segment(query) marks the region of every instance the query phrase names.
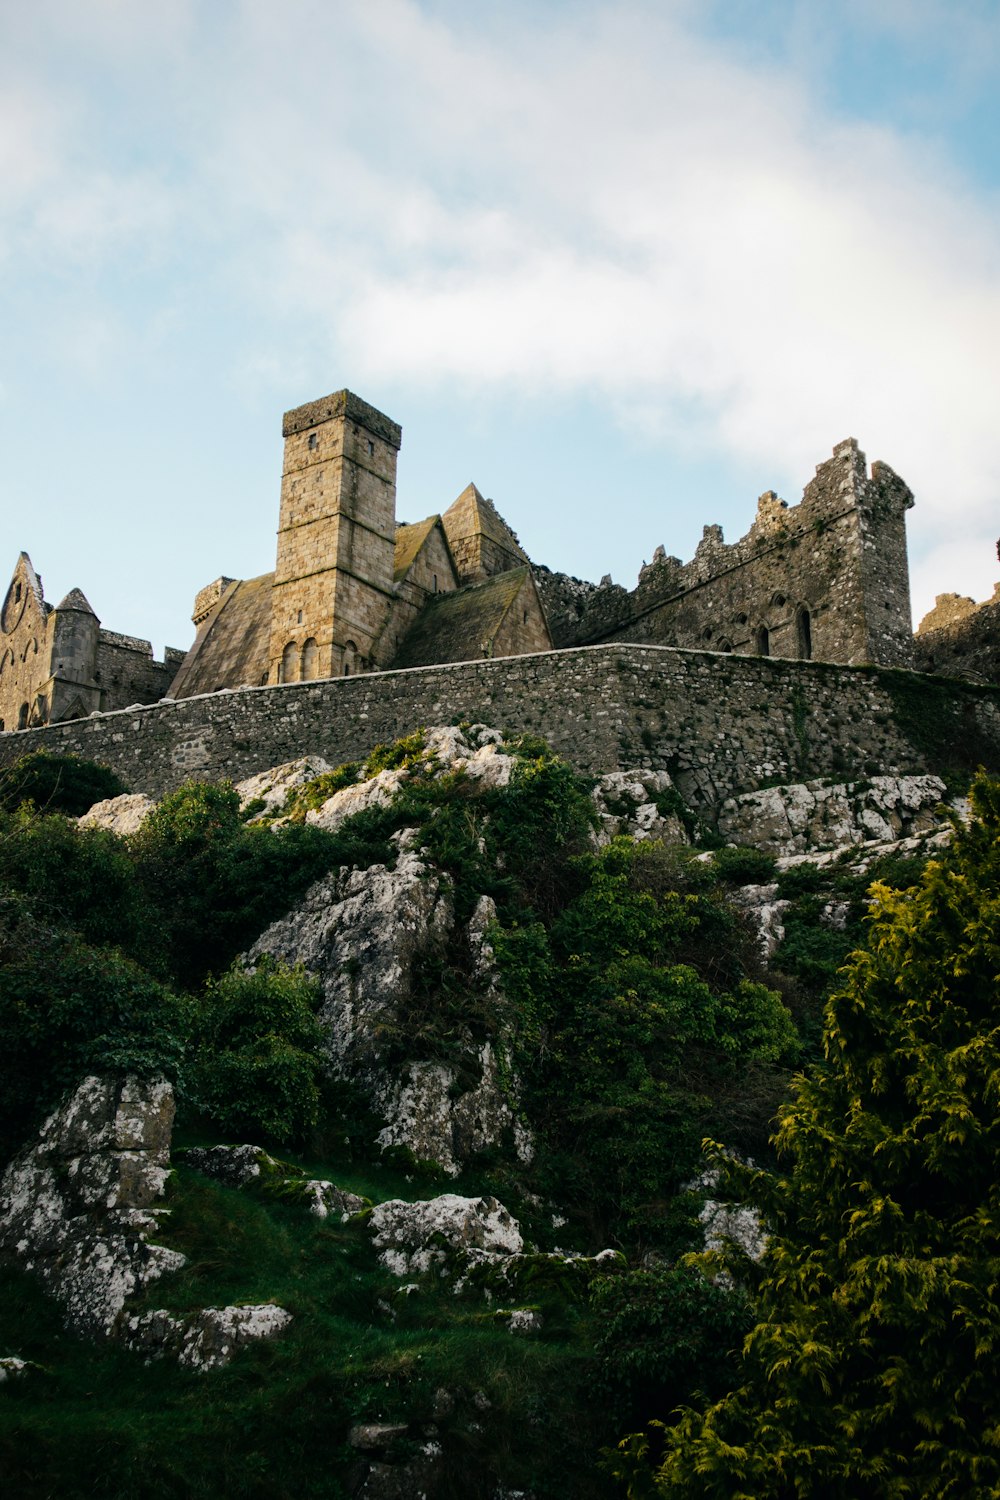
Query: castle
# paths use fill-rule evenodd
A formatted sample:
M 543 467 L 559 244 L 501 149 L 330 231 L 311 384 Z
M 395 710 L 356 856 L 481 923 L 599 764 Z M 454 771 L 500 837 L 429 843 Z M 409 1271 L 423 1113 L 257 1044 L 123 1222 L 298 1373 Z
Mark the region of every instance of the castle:
M 53 609 L 27 554 L 20 554 L 0 614 L 0 730 L 25 729 L 166 699 L 180 700 L 240 687 L 288 684 L 403 668 L 518 656 L 569 647 L 624 642 L 855 665 L 914 665 L 905 528 L 912 493 L 885 463 L 868 466 L 854 439 L 839 444 L 792 507 L 768 490 L 747 535 L 727 546 L 719 526 L 708 526 L 692 560 L 685 564 L 659 547 L 631 593 L 609 581 L 591 585 L 533 565 L 492 503 L 471 483 L 447 510 L 411 525 L 396 522 L 396 461 L 401 442 L 400 426 L 347 390 L 286 412 L 276 570 L 248 581 L 222 576 L 198 592 L 194 607 L 195 641 L 187 652 L 168 649 L 157 663 L 148 642 L 105 630 L 79 588 Z

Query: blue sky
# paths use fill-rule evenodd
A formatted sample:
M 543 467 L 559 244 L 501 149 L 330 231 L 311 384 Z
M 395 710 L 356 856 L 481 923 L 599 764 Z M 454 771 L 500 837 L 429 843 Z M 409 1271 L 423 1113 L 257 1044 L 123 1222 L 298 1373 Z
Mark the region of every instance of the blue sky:
M 533 0 L 160 0 L 38 0 L 0 5 L 0 529 L 9 567 L 27 549 L 53 602 L 79 584 L 107 626 L 186 647 L 193 593 L 219 573 L 248 577 L 273 567 L 283 410 L 347 385 L 404 425 L 397 512 L 410 521 L 447 506 L 471 479 L 494 498 L 535 560 L 593 580 L 608 572 L 629 587 L 657 544 L 687 559 L 708 522 L 721 522 L 730 542 L 747 531 L 759 492 L 774 487 L 791 502 L 837 441 L 850 434 L 904 476 L 917 497 L 908 525 L 915 618 L 944 590 L 987 597 L 1000 573 L 994 546 L 1000 529 L 1000 4 L 929 0 L 700 0 Z

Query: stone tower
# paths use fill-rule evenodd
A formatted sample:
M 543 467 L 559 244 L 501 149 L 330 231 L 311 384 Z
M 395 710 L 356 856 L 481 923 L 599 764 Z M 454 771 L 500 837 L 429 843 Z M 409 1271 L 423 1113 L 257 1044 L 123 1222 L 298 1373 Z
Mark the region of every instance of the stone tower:
M 401 441 L 401 427 L 350 392 L 344 390 L 286 413 L 283 421 L 284 455 L 276 565 L 272 597 L 268 679 L 272 684 L 351 674 L 382 664 L 372 656 L 393 599 L 396 460 Z

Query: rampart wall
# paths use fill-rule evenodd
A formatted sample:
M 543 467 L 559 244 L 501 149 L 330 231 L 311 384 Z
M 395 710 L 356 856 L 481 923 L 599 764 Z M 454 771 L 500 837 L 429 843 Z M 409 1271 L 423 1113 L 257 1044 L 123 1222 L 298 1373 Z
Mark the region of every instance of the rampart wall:
M 981 764 L 1000 771 L 1000 690 L 900 671 L 619 644 L 352 677 L 223 692 L 0 736 L 0 765 L 34 750 L 77 754 L 110 764 L 132 789 L 159 795 L 188 779 L 239 778 L 310 752 L 340 764 L 422 725 L 469 720 L 491 724 L 510 734 L 527 731 L 542 735 L 580 768 L 594 772 L 634 766 L 668 769 L 689 802 L 708 808 L 728 795 L 762 785 L 819 777 L 950 769 Z

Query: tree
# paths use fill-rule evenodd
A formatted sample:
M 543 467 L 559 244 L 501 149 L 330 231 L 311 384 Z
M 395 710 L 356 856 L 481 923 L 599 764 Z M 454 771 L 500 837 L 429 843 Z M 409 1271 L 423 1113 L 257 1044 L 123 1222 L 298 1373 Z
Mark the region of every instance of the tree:
M 927 866 L 919 884 L 901 892 L 875 884 L 867 949 L 854 954 L 825 1013 L 825 1063 L 800 1080 L 777 1118 L 778 1172 L 755 1171 L 713 1151 L 730 1193 L 759 1207 L 770 1233 L 770 1245 L 757 1274 L 758 1322 L 745 1341 L 739 1388 L 701 1411 L 686 1411 L 666 1434 L 654 1491 L 662 1496 L 789 1497 L 968 1497 L 1000 1494 L 1000 1018 L 1000 785 L 980 776 L 973 789 L 974 822 L 957 833 L 948 856 Z M 651 1492 L 637 1457 L 646 1440 L 632 1439 L 624 1463 L 633 1496 Z

